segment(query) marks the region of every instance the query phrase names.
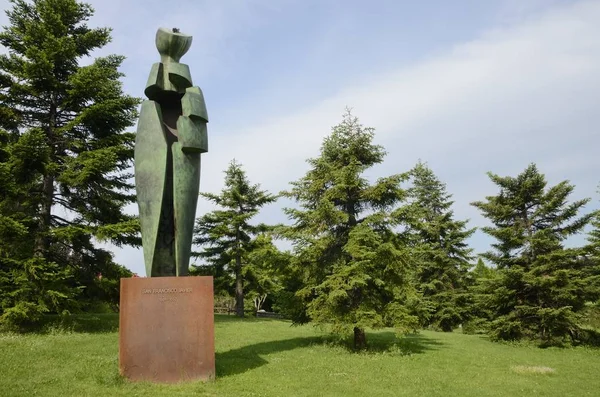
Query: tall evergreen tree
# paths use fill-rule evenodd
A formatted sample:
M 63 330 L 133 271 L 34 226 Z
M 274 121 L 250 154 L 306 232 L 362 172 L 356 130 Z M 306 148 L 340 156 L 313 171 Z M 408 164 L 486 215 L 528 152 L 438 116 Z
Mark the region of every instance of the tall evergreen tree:
M 33 257 L 33 235 L 30 230 L 35 227 L 36 206 L 28 198 L 29 192 L 35 182 L 30 176 L 32 167 L 34 170 L 45 156 L 44 152 L 33 150 L 20 150 L 23 146 L 31 148 L 26 138 L 14 144 L 8 144 L 8 134 L 3 131 L 0 143 L 0 323 L 5 326 L 22 327 L 38 320 L 42 314 L 51 311 L 57 312 L 74 308 L 69 302 L 81 291 L 68 285 L 73 279 L 75 269 L 60 267 L 55 263 L 48 263 L 42 258 Z
M 319 157 L 307 160 L 311 168 L 304 177 L 292 183 L 292 189 L 283 194 L 297 201 L 299 208 L 286 208 L 285 212 L 294 222 L 286 234 L 294 243 L 299 271 L 303 278 L 303 287 L 297 294 L 306 302 L 306 318 L 317 324 L 331 325 L 334 331 L 340 333 L 353 332 L 355 349 L 366 347 L 365 328 L 389 326 L 412 329 L 416 324 L 416 317 L 412 316 L 407 302 L 411 296 L 410 271 L 404 246 L 397 241 L 394 226 L 398 223 L 395 211 L 406 195 L 400 185 L 408 176 L 398 174 L 383 178 L 372 184 L 362 175 L 365 171 L 383 161 L 385 153 L 383 147 L 373 144 L 374 129 L 364 127 L 348 110 L 340 124 L 334 127 L 331 135 L 324 139 Z
M 475 228 L 467 229 L 467 221 L 455 221 L 452 209 L 451 195 L 446 191 L 446 187 L 426 164 L 420 162 L 411 170 L 412 186 L 409 190 L 413 216 L 409 226 L 413 239 L 415 259 L 418 263 L 417 278 L 428 312 L 427 318 L 422 320 L 424 326 L 430 326 L 445 331 L 450 331 L 467 319 L 469 302 L 466 281 L 467 272 L 470 267 L 471 251 L 466 240 L 475 232 Z
M 595 309 L 590 309 L 589 315 L 597 319 L 600 319 L 600 210 L 598 210 L 593 213 L 592 223 L 591 221 L 592 228 L 588 236 L 588 244 L 586 247 L 586 254 L 582 261 L 584 261 L 590 270 L 594 277 L 590 278 L 590 288 L 595 290 L 596 296 Z M 596 324 L 600 324 L 597 320 L 596 319 Z
M 492 245 L 494 249 L 482 255 L 496 265 L 499 277 L 490 281 L 486 301 L 493 320 L 491 324 L 492 336 L 497 339 L 514 339 L 527 338 L 537 340 L 544 344 L 561 344 L 570 338 L 576 340 L 579 329 L 580 314 L 588 300 L 594 299 L 595 292 L 590 287 L 590 270 L 581 259 L 583 250 L 579 248 L 565 248 L 564 242 L 568 237 L 578 233 L 590 222 L 592 214 L 580 215 L 580 210 L 590 200 L 586 199 L 567 203 L 574 187 L 566 181 L 549 188 L 543 174 L 532 164 L 516 177 L 503 177 L 489 173 L 489 178 L 501 189 L 496 196 L 488 196 L 486 200 L 473 203 L 494 225 L 482 229 L 498 241 Z
M 590 256 L 599 262 L 600 262 L 600 209 L 593 214 L 592 222 L 591 220 L 592 229 L 589 234 L 588 239 L 589 242 Z
M 124 57 L 113 55 L 97 58 L 88 66 L 81 66 L 80 61 L 110 41 L 110 28 L 89 28 L 85 22 L 94 14 L 90 5 L 71 0 L 11 0 L 12 6 L 7 12 L 10 25 L 0 33 L 0 42 L 9 53 L 0 55 L 0 127 L 4 130 L 5 172 L 14 177 L 16 185 L 4 192 L 3 216 L 15 218 L 10 211 L 18 210 L 25 241 L 5 252 L 5 257 L 19 258 L 17 263 L 11 262 L 8 279 L 21 280 L 33 290 L 32 296 L 48 294 L 43 279 L 67 271 L 73 276 L 70 287 L 84 287 L 103 266 L 113 266 L 112 261 L 106 261 L 107 252 L 95 247 L 93 237 L 109 240 L 116 244 L 139 244 L 137 220 L 123 212 L 124 207 L 134 201 L 127 169 L 132 165 L 134 134 L 123 132 L 135 122 L 138 99 L 123 94 L 118 69 Z M 16 305 L 21 295 L 14 287 L 5 296 L 3 310 Z M 35 269 L 27 268 L 26 263 L 35 263 Z
M 236 315 L 244 317 L 244 285 L 243 268 L 248 262 L 248 256 L 256 246 L 254 237 L 261 231 L 267 228 L 263 225 L 251 225 L 250 221 L 264 205 L 275 201 L 277 197 L 261 190 L 259 184 L 251 184 L 240 164 L 233 160 L 225 173 L 225 186 L 219 195 L 207 193 L 200 194 L 221 208 L 206 214 L 197 220 L 195 231 L 194 243 L 204 247 L 203 251 L 194 255 L 206 260 L 212 267 L 217 282 L 223 282 L 231 273 L 235 279 Z

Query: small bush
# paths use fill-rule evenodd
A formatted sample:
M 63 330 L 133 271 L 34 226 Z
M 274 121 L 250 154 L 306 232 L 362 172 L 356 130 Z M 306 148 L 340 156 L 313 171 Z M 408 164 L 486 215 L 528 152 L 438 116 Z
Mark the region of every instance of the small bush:
M 574 334 L 574 340 L 576 344 L 591 346 L 600 347 L 600 330 L 598 330 L 587 328 L 579 328 Z
M 586 308 L 583 313 L 584 320 L 583 325 L 584 327 L 589 328 L 595 329 L 600 331 L 600 301 L 593 304 L 588 304 Z
M 37 323 L 48 310 L 46 306 L 32 302 L 21 301 L 14 306 L 6 309 L 0 318 L 0 328 L 13 331 L 20 331 Z

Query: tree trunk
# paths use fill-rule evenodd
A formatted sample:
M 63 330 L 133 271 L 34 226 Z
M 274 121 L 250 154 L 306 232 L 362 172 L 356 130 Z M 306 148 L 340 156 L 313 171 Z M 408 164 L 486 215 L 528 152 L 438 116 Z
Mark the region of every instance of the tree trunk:
M 238 253 L 236 255 L 236 264 L 235 268 L 236 284 L 236 315 L 239 317 L 244 317 L 244 297 L 243 286 L 242 269 L 241 258 L 238 249 Z
M 54 198 L 54 175 L 50 173 L 43 176 L 42 194 L 37 233 L 36 232 L 34 243 L 34 256 L 39 257 L 46 258 L 50 243 L 49 234 L 52 218 L 51 214 Z M 48 125 L 45 127 L 48 144 L 54 152 L 54 141 L 55 143 L 54 129 L 56 126 L 56 121 L 57 105 L 53 96 L 48 113 Z M 55 157 L 51 154 L 51 158 Z
M 365 331 L 362 328 L 354 327 L 354 346 L 355 350 L 362 350 L 366 348 L 367 347 Z
M 40 211 L 37 231 L 34 244 L 35 256 L 44 258 L 46 257 L 50 242 L 48 233 L 50 229 L 51 217 L 51 212 L 53 203 L 54 187 L 54 177 L 51 175 L 45 175 L 43 179 L 42 196 L 43 194 Z

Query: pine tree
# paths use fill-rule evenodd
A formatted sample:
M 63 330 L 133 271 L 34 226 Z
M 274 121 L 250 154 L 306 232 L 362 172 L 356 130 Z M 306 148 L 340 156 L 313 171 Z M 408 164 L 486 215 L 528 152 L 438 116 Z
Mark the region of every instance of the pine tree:
M 24 146 L 28 146 L 25 138 L 13 145 L 8 143 L 9 134 L 2 132 L 0 143 L 0 291 L 0 322 L 5 327 L 17 328 L 26 326 L 37 321 L 44 313 L 52 311 L 56 312 L 74 308 L 68 303 L 80 291 L 67 285 L 73 279 L 73 271 L 69 268 L 61 268 L 54 263 L 46 263 L 43 258 L 33 258 L 33 235 L 31 231 L 35 224 L 35 206 L 27 199 L 32 183 L 30 170 L 35 168 L 45 156 L 34 150 L 19 150 Z
M 598 320 L 600 317 L 600 210 L 598 210 L 593 213 L 592 223 L 591 221 L 592 228 L 588 236 L 588 244 L 586 247 L 586 252 L 585 257 L 581 258 L 585 263 L 591 276 L 589 282 L 589 288 L 594 291 L 595 303 L 590 309 L 588 313 L 589 320 L 594 318 L 595 324 L 600 324 Z
M 490 279 L 494 278 L 495 273 L 493 268 L 487 267 L 481 258 L 478 258 L 476 265 L 470 271 L 470 278 L 475 281 L 482 279 Z
M 373 144 L 374 129 L 365 127 L 348 111 L 341 122 L 323 142 L 319 157 L 307 160 L 311 168 L 304 177 L 292 183 L 292 189 L 283 194 L 297 201 L 300 208 L 286 208 L 285 211 L 294 222 L 285 235 L 294 242 L 298 272 L 303 278 L 303 287 L 296 293 L 306 303 L 306 318 L 317 324 L 330 325 L 334 332 L 342 334 L 353 332 L 355 349 L 366 348 L 365 328 L 391 326 L 412 330 L 416 325 L 416 317 L 412 316 L 407 304 L 413 293 L 410 282 L 410 271 L 404 246 L 398 243 L 394 227 L 398 223 L 395 210 L 406 194 L 400 187 L 407 175 L 390 175 L 372 184 L 362 175 L 366 170 L 383 161 L 385 153 L 381 146 Z
M 118 245 L 139 243 L 137 220 L 123 212 L 124 207 L 135 200 L 127 169 L 132 166 L 134 135 L 123 131 L 135 123 L 137 99 L 123 94 L 118 69 L 124 57 L 113 55 L 97 58 L 87 66 L 79 65 L 83 59 L 110 41 L 110 30 L 106 28 L 90 29 L 85 23 L 93 14 L 92 8 L 75 0 L 11 0 L 12 6 L 7 12 L 10 24 L 0 34 L 0 42 L 9 52 L 0 56 L 0 127 L 4 130 L 5 172 L 13 176 L 15 185 L 5 191 L 1 210 L 3 216 L 13 219 L 12 211 L 19 211 L 19 223 L 26 228 L 26 240 L 16 248 L 8 248 L 4 258 L 19 258 L 11 262 L 11 270 L 4 272 L 14 287 L 5 292 L 2 311 L 15 306 L 23 299 L 30 303 L 45 300 L 37 295 L 48 293 L 49 279 L 56 288 L 79 289 L 92 281 L 92 275 L 104 271 L 109 274 L 114 263 L 106 260 L 107 252 L 96 247 L 92 238 L 108 240 Z M 32 289 L 31 298 L 22 298 L 18 285 Z M 61 293 L 54 301 L 69 301 L 72 294 Z M 40 306 L 41 311 L 54 310 Z
M 593 214 L 591 223 L 592 229 L 589 234 L 588 238 L 589 244 L 588 249 L 589 247 L 590 256 L 599 262 L 600 262 L 600 209 Z
M 205 259 L 213 269 L 216 284 L 220 282 L 222 287 L 227 283 L 227 278 L 233 273 L 235 280 L 236 312 L 239 317 L 244 317 L 244 286 L 243 267 L 248 261 L 248 256 L 255 247 L 255 236 L 260 232 L 266 230 L 266 226 L 249 224 L 251 220 L 263 206 L 276 200 L 276 196 L 260 189 L 260 184 L 251 184 L 240 164 L 233 160 L 225 173 L 225 187 L 219 195 L 207 193 L 200 194 L 221 208 L 211 212 L 199 218 L 196 223 L 194 243 L 203 246 L 204 250 L 195 256 Z
M 549 188 L 543 174 L 532 164 L 516 177 L 503 177 L 490 173 L 489 177 L 501 190 L 496 196 L 488 196 L 486 200 L 473 203 L 494 225 L 482 229 L 498 241 L 492 245 L 493 249 L 482 256 L 496 265 L 499 277 L 489 282 L 486 303 L 493 320 L 491 324 L 492 336 L 496 339 L 516 339 L 525 338 L 537 340 L 546 345 L 563 343 L 569 339 L 576 339 L 579 331 L 580 314 L 587 301 L 594 298 L 594 292 L 590 287 L 590 272 L 581 257 L 583 250 L 579 248 L 564 248 L 565 239 L 580 232 L 590 221 L 592 214 L 579 216 L 581 208 L 590 200 L 586 199 L 567 203 L 574 188 L 567 180 Z
M 467 319 L 462 325 L 462 329 L 463 333 L 486 333 L 489 329 L 490 322 L 493 317 L 488 304 L 489 299 L 490 285 L 494 285 L 497 272 L 495 268 L 488 267 L 483 261 L 480 256 L 477 262 L 468 273 L 466 278 L 467 282 L 467 287 L 469 306 Z
M 254 308 L 257 311 L 264 307 L 271 307 L 278 304 L 278 299 L 283 293 L 285 296 L 285 269 L 290 265 L 291 255 L 289 252 L 279 250 L 275 244 L 273 238 L 270 233 L 261 233 L 255 238 L 253 250 L 248 256 L 248 262 L 244 269 L 244 279 L 245 283 L 244 290 L 247 296 L 251 295 L 254 302 Z
M 426 164 L 419 162 L 411 171 L 413 184 L 409 191 L 413 217 L 409 226 L 415 248 L 415 259 L 418 263 L 417 279 L 428 311 L 428 317 L 422 320 L 424 326 L 429 326 L 448 332 L 468 318 L 469 299 L 466 289 L 466 278 L 470 263 L 472 251 L 466 241 L 476 230 L 467 228 L 467 221 L 455 221 L 452 209 L 451 195 L 446 191 L 446 187 Z

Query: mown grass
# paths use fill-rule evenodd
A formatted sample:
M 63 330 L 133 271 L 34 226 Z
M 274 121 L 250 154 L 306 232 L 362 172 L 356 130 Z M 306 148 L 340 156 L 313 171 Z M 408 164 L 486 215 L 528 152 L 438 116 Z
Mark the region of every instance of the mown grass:
M 370 352 L 354 353 L 342 345 L 335 343 L 324 334 L 310 326 L 294 327 L 285 321 L 265 319 L 239 319 L 225 315 L 216 317 L 217 380 L 206 384 L 201 382 L 173 385 L 162 385 L 128 382 L 118 375 L 118 317 L 114 315 L 76 316 L 67 321 L 56 319 L 49 320 L 41 332 L 20 335 L 8 333 L 0 334 L 0 396 L 293 396 L 600 396 L 600 350 L 585 348 L 559 349 L 555 348 L 543 349 L 524 345 L 491 343 L 485 337 L 458 333 L 446 334 L 426 331 L 396 341 L 391 330 L 367 333 L 371 347 Z

